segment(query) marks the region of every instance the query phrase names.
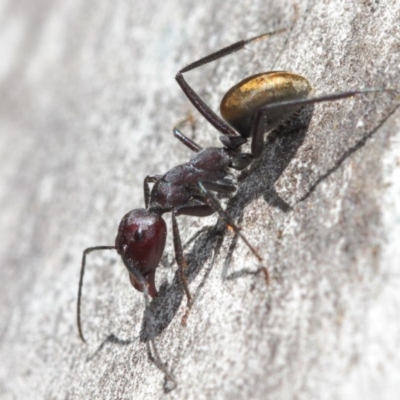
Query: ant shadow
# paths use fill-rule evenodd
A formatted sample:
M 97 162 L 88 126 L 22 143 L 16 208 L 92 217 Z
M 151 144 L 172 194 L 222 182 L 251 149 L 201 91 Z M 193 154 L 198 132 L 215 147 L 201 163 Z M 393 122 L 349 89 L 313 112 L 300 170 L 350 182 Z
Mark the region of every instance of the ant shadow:
M 235 195 L 228 202 L 228 211 L 235 219 L 239 218 L 239 225 L 243 214 L 244 207 L 262 194 L 268 204 L 285 212 L 290 211 L 290 206 L 282 199 L 278 195 L 274 189 L 274 185 L 295 155 L 304 140 L 313 112 L 313 105 L 305 108 L 297 115 L 269 134 L 262 156 L 253 163 L 250 168 L 240 175 L 239 181 L 245 181 L 246 185 L 241 185 Z M 144 317 L 140 337 L 141 341 L 146 342 L 156 337 L 164 331 L 174 318 L 185 296 L 178 273 L 177 272 L 171 284 L 164 283 L 160 286 L 158 297 L 154 298 L 150 305 L 151 320 Z M 215 260 L 219 253 L 225 234 L 225 224 L 220 220 L 215 226 L 204 232 L 196 239 L 190 252 L 185 255 L 189 267 L 187 277 L 189 282 L 193 281 L 211 256 L 211 263 L 202 280 L 192 295 L 195 300 L 207 280 Z M 233 252 L 237 239 L 236 237 L 230 245 L 229 255 Z M 267 179 L 257 179 L 258 174 L 263 174 Z M 249 194 L 249 184 L 252 188 Z M 258 272 L 248 272 L 253 274 Z
M 236 193 L 228 202 L 226 210 L 240 226 L 246 205 L 262 196 L 268 205 L 275 207 L 286 213 L 291 211 L 292 207 L 280 198 L 274 187 L 276 182 L 282 174 L 304 141 L 313 112 L 313 105 L 302 110 L 299 115 L 269 134 L 262 155 L 245 171 L 241 173 L 238 179 L 240 184 Z M 182 302 L 186 300 L 177 271 L 171 284 L 165 282 L 160 286 L 158 296 L 151 301 L 148 312 L 148 317 L 143 318 L 139 340 L 146 343 L 157 337 L 167 328 L 174 318 Z M 203 230 L 195 239 L 189 239 L 193 244 L 191 251 L 185 255 L 188 265 L 187 277 L 189 282 L 193 281 L 212 256 L 212 259 L 200 283 L 192 294 L 195 301 L 206 282 L 222 246 L 226 229 L 225 224 L 220 218 L 216 225 L 207 230 Z M 353 146 L 346 150 L 330 169 L 318 178 L 301 198 L 297 200 L 296 204 L 306 199 L 314 192 L 318 185 L 339 168 L 347 158 L 364 146 L 367 142 L 397 110 L 400 106 L 397 105 L 377 124 Z M 110 335 L 100 346 L 92 357 L 104 347 L 106 343 L 114 343 L 120 345 L 128 345 L 137 339 L 127 340 L 120 339 L 114 335 Z M 259 274 L 259 270 L 248 270 L 244 269 L 226 276 L 227 280 L 237 279 L 243 276 Z M 238 239 L 236 234 L 230 244 L 227 257 L 224 264 L 226 269 L 229 264 Z
M 88 362 L 94 360 L 97 355 L 102 351 L 105 346 L 109 343 L 118 345 L 123 346 L 129 345 L 135 342 L 136 338 L 128 339 L 123 339 L 119 338 L 113 334 L 111 334 L 105 338 L 101 343 L 97 349 L 89 356 L 87 357 L 86 361 Z
M 294 204 L 290 206 L 279 197 L 274 188 L 274 184 L 281 174 L 276 173 L 274 176 L 269 175 L 266 182 L 261 190 L 254 190 L 255 185 L 259 182 L 259 177 L 272 171 L 276 162 L 280 163 L 283 167 L 283 162 L 279 157 L 270 158 L 270 153 L 277 151 L 272 147 L 268 147 L 264 150 L 263 157 L 252 166 L 243 176 L 245 180 L 234 197 L 230 200 L 226 208 L 227 212 L 237 221 L 242 221 L 245 207 L 256 199 L 262 195 L 267 203 L 272 206 L 277 207 L 284 212 L 290 211 L 293 207 L 309 198 L 319 185 L 333 173 L 338 170 L 345 161 L 364 146 L 367 142 L 386 122 L 400 107 L 400 103 L 386 113 L 386 114 L 377 124 L 352 146 L 348 148 L 343 153 L 327 171 L 322 174 L 310 185 L 302 196 L 296 199 Z M 226 280 L 233 280 L 246 275 L 254 275 L 261 271 L 243 269 L 228 276 L 224 275 Z M 235 235 L 228 252 L 225 262 L 225 269 L 230 264 L 234 248 L 236 247 L 238 237 Z M 301 133 L 298 139 L 294 138 L 292 146 L 295 146 L 303 137 Z M 284 150 L 285 143 L 285 139 L 280 141 L 282 147 L 278 142 L 277 147 Z M 291 146 L 290 142 L 285 145 Z M 241 175 L 240 180 L 243 180 Z
M 176 379 L 171 374 L 166 368 L 166 365 L 160 360 L 155 343 L 152 339 L 148 339 L 146 343 L 147 354 L 150 361 L 152 363 L 162 372 L 164 373 L 164 383 L 163 385 L 164 393 L 168 393 L 175 389 L 177 385 Z M 124 346 L 129 345 L 137 341 L 137 338 L 127 339 L 122 339 L 111 333 L 99 346 L 94 353 L 87 357 L 86 361 L 88 362 L 93 361 L 96 357 L 103 349 L 108 343 L 115 345 Z M 153 349 L 152 351 L 151 345 L 152 343 Z

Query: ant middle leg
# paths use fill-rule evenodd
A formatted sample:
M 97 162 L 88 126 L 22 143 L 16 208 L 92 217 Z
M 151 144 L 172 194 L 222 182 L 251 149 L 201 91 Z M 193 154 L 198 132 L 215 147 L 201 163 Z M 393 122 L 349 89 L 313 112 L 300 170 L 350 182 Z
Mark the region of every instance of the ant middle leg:
M 257 251 L 250 243 L 241 231 L 241 228 L 236 225 L 232 218 L 222 207 L 220 203 L 216 197 L 208 190 L 204 182 L 199 182 L 198 184 L 201 191 L 210 207 L 216 212 L 217 212 L 224 221 L 243 241 L 260 263 L 262 263 L 263 259 Z M 269 284 L 269 274 L 268 270 L 265 266 L 261 265 L 261 269 L 264 274 L 266 283 Z
M 191 150 L 196 153 L 202 150 L 203 148 L 191 139 L 189 138 L 185 135 L 176 127 L 173 128 L 173 133 L 176 138 L 183 144 Z
M 236 153 L 232 155 L 232 163 L 231 167 L 237 170 L 241 170 L 245 168 L 252 162 L 254 158 L 252 154 L 242 153 Z M 190 138 L 189 138 L 180 131 L 176 125 L 173 129 L 173 133 L 176 138 L 187 147 L 194 152 L 198 152 L 204 149 Z M 221 136 L 220 139 L 224 146 L 231 150 L 236 150 L 242 145 L 247 142 L 247 139 L 240 136 L 230 137 L 225 136 Z M 211 187 L 208 189 L 213 190 Z M 232 190 L 235 191 L 236 189 Z
M 195 142 L 180 131 L 182 125 L 189 123 L 191 126 L 193 132 L 195 127 L 194 120 L 194 116 L 190 113 L 187 118 L 184 119 L 176 124 L 173 128 L 173 133 L 176 138 L 183 144 L 191 150 L 196 153 L 202 150 L 202 147 Z
M 150 198 L 150 188 L 149 184 L 157 182 L 160 178 L 161 180 L 162 175 L 149 175 L 145 177 L 143 184 L 144 192 L 144 197 L 146 210 L 148 207 L 148 206 Z
M 181 121 L 178 122 L 172 129 L 172 131 L 175 137 L 184 145 L 195 153 L 197 153 L 202 150 L 204 149 L 192 139 L 188 138 L 185 134 L 181 132 L 181 128 L 183 125 L 190 124 L 193 132 L 195 128 L 194 119 L 194 118 L 191 112 L 186 118 Z

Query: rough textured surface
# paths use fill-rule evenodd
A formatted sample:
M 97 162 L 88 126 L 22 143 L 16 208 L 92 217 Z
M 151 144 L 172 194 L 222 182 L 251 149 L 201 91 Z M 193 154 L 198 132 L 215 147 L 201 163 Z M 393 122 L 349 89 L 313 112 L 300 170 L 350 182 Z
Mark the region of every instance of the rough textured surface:
M 186 327 L 180 326 L 186 304 L 178 282 L 170 238 L 166 250 L 168 268 L 160 267 L 157 278 L 161 296 L 151 303 L 160 355 L 179 382 L 173 391 L 149 355 L 146 335 L 142 333 L 143 297 L 131 288 L 121 261 L 112 251 L 90 255 L 84 289 L 83 319 L 88 345 L 79 342 L 75 324 L 76 297 L 81 251 L 88 246 L 113 243 L 120 218 L 131 209 L 143 206 L 142 180 L 147 173 L 161 173 L 188 159 L 191 153 L 172 137 L 171 127 L 192 110 L 172 77 L 179 68 L 201 56 L 237 40 L 291 24 L 297 6 L 298 16 L 291 30 L 187 75 L 190 82 L 214 109 L 229 86 L 252 73 L 273 69 L 295 71 L 307 77 L 319 95 L 349 88 L 399 86 L 400 69 L 400 3 L 394 0 L 370 1 L 267 1 L 225 2 L 178 0 L 135 2 L 123 0 L 97 2 L 49 0 L 29 1 L 1 0 L 0 5 L 0 166 L 1 170 L 0 313 L 0 399 L 127 399 L 152 398 L 191 399 L 221 398 L 240 399 L 397 399 L 400 391 L 400 125 L 399 96 L 381 93 L 315 106 L 312 117 L 307 109 L 299 120 L 269 137 L 263 156 L 241 175 L 240 189 L 226 206 L 243 228 L 243 232 L 266 259 L 273 279 L 267 288 L 255 260 L 246 247 L 211 216 L 207 219 L 183 218 L 179 220 L 190 269 L 190 287 L 196 298 Z M 194 112 L 196 130 L 185 130 L 203 145 L 218 145 L 218 134 Z

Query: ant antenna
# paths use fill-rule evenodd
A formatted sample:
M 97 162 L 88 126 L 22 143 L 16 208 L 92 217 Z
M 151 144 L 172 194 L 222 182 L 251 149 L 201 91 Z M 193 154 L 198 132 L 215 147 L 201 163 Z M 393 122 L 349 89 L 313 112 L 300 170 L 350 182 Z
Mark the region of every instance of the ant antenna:
M 79 335 L 82 341 L 86 342 L 82 331 L 81 320 L 81 305 L 82 291 L 84 272 L 85 274 L 86 255 L 94 251 L 103 250 L 115 250 L 115 246 L 94 246 L 96 247 L 91 247 L 84 250 L 82 258 L 82 262 L 80 274 L 79 285 L 78 290 L 77 313 L 77 324 Z

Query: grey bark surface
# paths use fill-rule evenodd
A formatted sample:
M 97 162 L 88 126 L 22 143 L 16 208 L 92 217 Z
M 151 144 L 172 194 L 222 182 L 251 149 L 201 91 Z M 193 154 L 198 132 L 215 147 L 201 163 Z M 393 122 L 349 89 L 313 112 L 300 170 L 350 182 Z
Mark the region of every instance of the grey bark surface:
M 120 219 L 131 209 L 144 207 L 143 180 L 147 174 L 161 174 L 192 156 L 172 135 L 173 124 L 193 113 L 196 128 L 184 127 L 185 132 L 203 146 L 219 145 L 218 133 L 195 112 L 173 79 L 177 69 L 225 45 L 288 25 L 286 32 L 251 46 L 246 50 L 187 74 L 187 79 L 215 111 L 225 91 L 247 75 L 270 70 L 291 70 L 307 77 L 318 94 L 365 87 L 400 87 L 400 1 L 266 1 L 227 2 L 175 0 L 137 2 L 125 1 L 0 1 L 0 195 L 1 216 L 0 275 L 0 399 L 397 399 L 400 388 L 400 101 L 398 93 L 378 93 L 316 106 L 268 137 L 262 157 L 240 176 L 240 186 L 225 206 L 266 261 L 272 277 L 267 287 L 256 261 L 245 245 L 214 216 L 207 218 L 179 218 L 194 302 L 185 327 L 181 323 L 187 305 L 178 279 L 171 238 L 167 242 L 165 262 L 156 273 L 160 296 L 151 302 L 155 336 L 160 356 L 178 381 L 174 391 L 153 360 L 143 325 L 144 298 L 132 288 L 120 258 L 112 251 L 89 254 L 83 294 L 83 327 L 88 344 L 79 341 L 75 322 L 76 296 L 82 250 L 88 246 L 113 245 Z

